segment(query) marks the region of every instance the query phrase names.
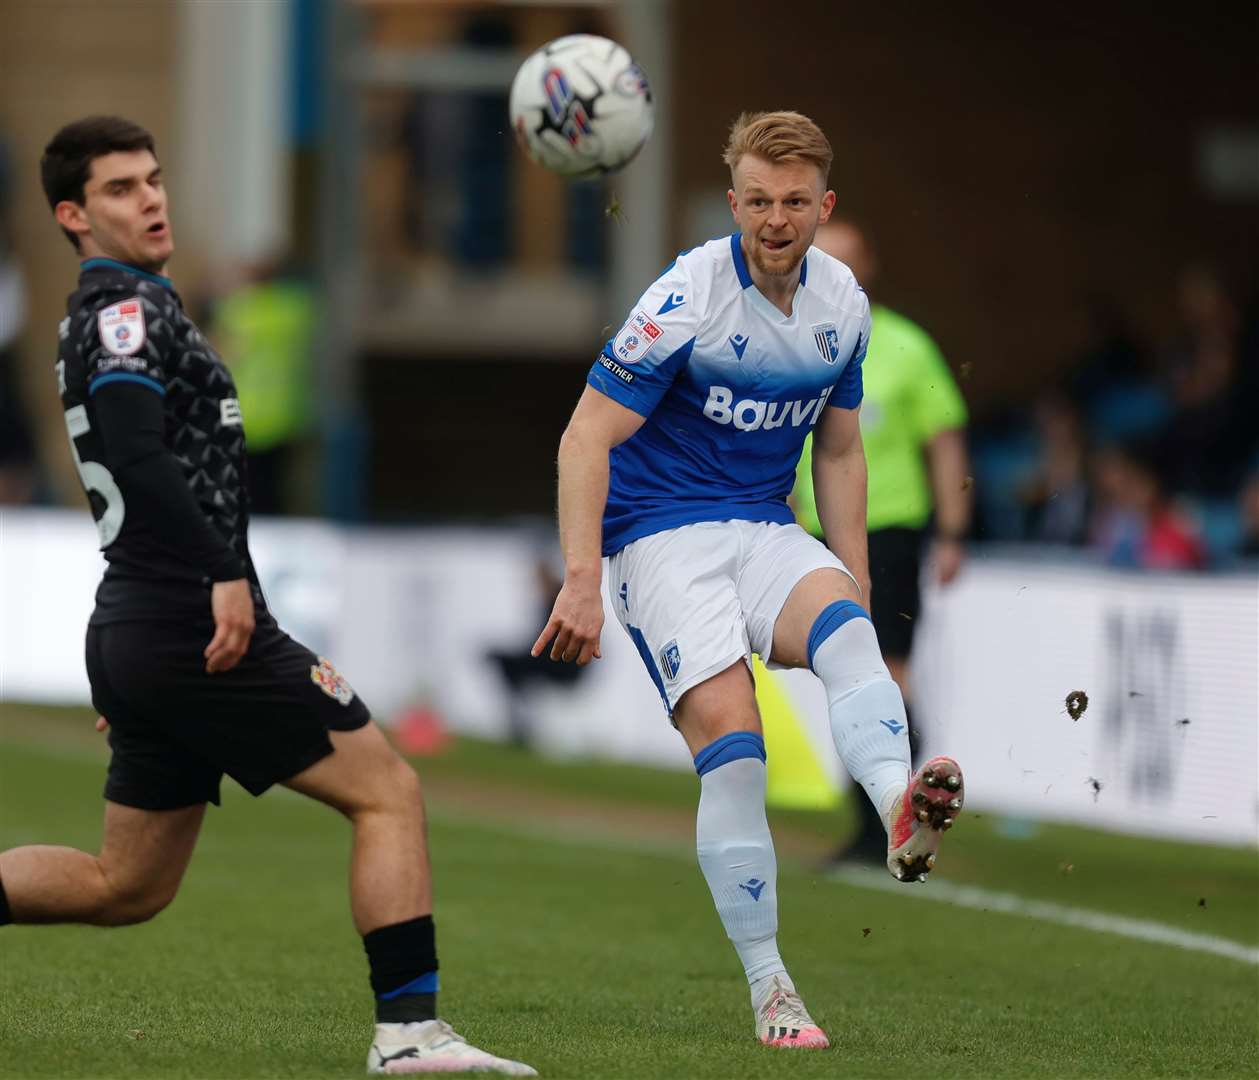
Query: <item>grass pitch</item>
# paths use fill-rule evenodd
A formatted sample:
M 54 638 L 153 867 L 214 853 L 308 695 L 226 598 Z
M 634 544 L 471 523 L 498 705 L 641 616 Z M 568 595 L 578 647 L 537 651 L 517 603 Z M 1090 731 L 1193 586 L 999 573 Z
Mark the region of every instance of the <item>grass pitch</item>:
M 533 1064 L 547 1077 L 767 1077 L 939 1075 L 984 1077 L 1251 1076 L 1259 1074 L 1259 968 L 1253 964 L 1014 916 L 952 907 L 838 884 L 816 869 L 837 824 L 828 815 L 777 815 L 782 952 L 812 1012 L 833 1040 L 830 1052 L 769 1052 L 754 1043 L 745 984 L 692 855 L 694 777 L 621 767 L 544 763 L 506 749 L 463 743 L 445 758 L 417 762 L 430 794 L 443 1015 L 475 1043 Z M 124 929 L 0 928 L 0 1077 L 352 1077 L 362 1075 L 372 1018 L 365 959 L 349 920 L 345 889 L 349 829 L 334 813 L 284 792 L 254 800 L 225 783 L 223 808 L 210 811 L 181 895 L 149 925 Z M 968 814 L 950 835 L 933 881 L 950 880 L 1162 923 L 1251 945 L 1259 944 L 1259 862 L 1253 852 L 1190 847 L 1055 828 L 1014 840 L 981 815 Z M 105 751 L 86 711 L 5 708 L 0 727 L 0 848 L 31 842 L 98 844 Z

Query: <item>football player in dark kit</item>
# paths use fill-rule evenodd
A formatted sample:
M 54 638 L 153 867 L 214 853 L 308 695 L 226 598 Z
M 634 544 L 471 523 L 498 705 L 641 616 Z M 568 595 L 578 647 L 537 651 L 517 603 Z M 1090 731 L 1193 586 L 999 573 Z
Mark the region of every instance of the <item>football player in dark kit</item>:
M 532 1076 L 535 1070 L 472 1047 L 436 1016 L 437 968 L 422 796 L 417 776 L 390 746 L 349 684 L 324 660 L 284 634 L 269 613 L 249 556 L 245 433 L 231 375 L 186 314 L 163 268 L 174 251 L 166 197 L 151 135 L 119 117 L 92 117 L 64 127 L 47 147 L 41 165 L 43 185 L 57 221 L 82 260 L 78 288 L 69 298 L 56 367 L 73 456 L 99 530 L 107 566 L 87 632 L 86 660 L 94 704 L 108 722 L 110 748 L 103 840 L 98 856 L 67 847 L 25 846 L 0 853 L 0 923 L 84 923 L 109 927 L 145 921 L 171 903 L 192 854 L 208 802 L 217 803 L 223 773 L 257 796 L 278 783 L 336 808 L 352 823 L 351 909 L 368 957 L 378 1019 L 367 1070 L 379 1073 L 480 1070 Z

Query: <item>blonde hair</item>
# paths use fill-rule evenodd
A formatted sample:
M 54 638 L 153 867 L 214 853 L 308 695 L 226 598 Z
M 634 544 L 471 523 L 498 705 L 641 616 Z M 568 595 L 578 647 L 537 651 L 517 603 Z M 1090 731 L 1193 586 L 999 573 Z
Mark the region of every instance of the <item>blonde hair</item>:
M 825 185 L 834 154 L 829 141 L 814 121 L 800 113 L 792 111 L 742 112 L 731 127 L 722 160 L 733 170 L 744 154 L 751 154 L 773 162 L 801 161 L 816 165 L 820 170 Z

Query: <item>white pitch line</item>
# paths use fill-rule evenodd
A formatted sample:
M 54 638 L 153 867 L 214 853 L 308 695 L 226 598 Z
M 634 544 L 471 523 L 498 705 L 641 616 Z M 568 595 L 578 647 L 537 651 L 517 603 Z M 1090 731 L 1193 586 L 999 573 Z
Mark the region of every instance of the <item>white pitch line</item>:
M 824 880 L 893 894 L 904 899 L 928 900 L 981 911 L 1036 919 L 1045 922 L 1218 956 L 1259 966 L 1259 949 L 1233 940 L 1184 930 L 1161 923 L 1032 899 L 1023 896 L 938 880 L 918 886 L 900 883 L 876 869 L 855 868 L 830 870 Z M 469 817 L 448 812 L 431 815 L 444 824 L 473 824 L 496 832 L 514 834 L 534 840 L 544 840 L 650 856 L 661 856 L 694 862 L 694 849 L 674 842 L 617 836 L 567 821 L 559 827 L 518 820 L 510 822 L 488 816 Z
M 1181 929 L 1161 923 L 1037 900 L 1017 895 L 943 881 L 933 881 L 920 888 L 899 883 L 875 870 L 853 868 L 835 870 L 828 876 L 833 880 L 857 887 L 892 893 L 901 897 L 939 902 L 972 909 L 1033 918 L 1041 921 L 1216 955 L 1259 966 L 1259 947 L 1251 947 L 1232 940 Z

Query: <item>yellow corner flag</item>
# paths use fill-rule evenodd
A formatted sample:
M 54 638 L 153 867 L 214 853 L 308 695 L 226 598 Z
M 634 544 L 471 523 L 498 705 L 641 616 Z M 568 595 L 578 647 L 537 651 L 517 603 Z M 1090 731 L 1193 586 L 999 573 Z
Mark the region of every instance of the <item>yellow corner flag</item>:
M 807 734 L 787 693 L 758 657 L 754 657 L 756 698 L 762 720 L 767 759 L 767 805 L 783 809 L 833 810 L 841 804 L 840 788 L 824 771 L 818 759 L 816 750 Z

